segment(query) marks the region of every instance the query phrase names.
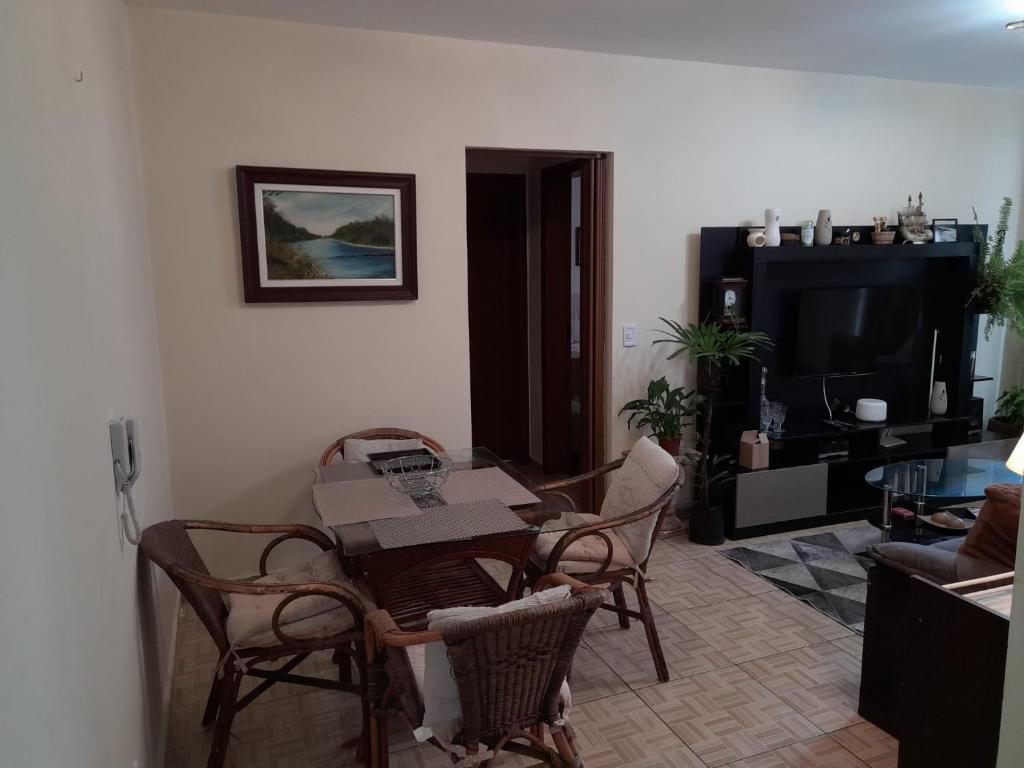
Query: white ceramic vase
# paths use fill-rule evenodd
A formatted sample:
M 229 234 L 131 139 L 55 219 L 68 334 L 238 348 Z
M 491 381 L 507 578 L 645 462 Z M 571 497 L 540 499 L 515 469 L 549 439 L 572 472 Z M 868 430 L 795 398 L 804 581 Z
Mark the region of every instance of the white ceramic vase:
M 765 239 L 764 228 L 758 227 L 748 228 L 748 234 L 746 242 L 749 247 L 763 247 L 765 244 Z
M 830 245 L 832 242 L 832 222 L 831 211 L 827 209 L 823 209 L 819 211 L 814 231 L 814 241 L 815 245 Z
M 933 384 L 930 406 L 931 413 L 935 415 L 942 415 L 946 414 L 948 406 L 947 391 L 946 385 L 944 381 L 935 381 Z
M 780 209 L 765 209 L 765 227 L 764 232 L 765 246 L 770 247 L 775 247 L 781 245 L 781 236 L 780 223 L 781 213 Z

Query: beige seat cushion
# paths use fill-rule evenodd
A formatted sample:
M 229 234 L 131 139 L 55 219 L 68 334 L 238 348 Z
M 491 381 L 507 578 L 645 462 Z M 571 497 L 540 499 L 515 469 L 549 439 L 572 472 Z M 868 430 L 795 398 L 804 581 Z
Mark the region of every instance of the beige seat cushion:
M 344 462 L 364 462 L 369 461 L 369 454 L 423 448 L 423 442 L 417 438 L 411 439 L 346 439 L 343 446 Z
M 273 614 L 279 604 L 286 598 L 287 594 L 252 595 L 226 594 L 225 599 L 229 612 L 225 627 L 229 641 L 237 647 L 266 647 L 280 644 L 271 627 Z M 333 598 L 322 596 L 311 596 L 295 600 L 286 606 L 281 615 L 281 629 L 289 637 L 297 639 L 321 639 L 352 629 L 355 623 L 350 611 Z M 321 553 L 299 567 L 275 571 L 257 580 L 255 584 L 288 584 L 312 582 L 332 582 L 356 590 L 351 581 L 343 574 L 335 550 Z
M 565 573 L 585 574 L 598 571 L 607 556 L 608 546 L 605 541 L 596 535 L 584 537 L 574 542 L 566 549 L 558 563 L 556 570 Z M 561 539 L 569 531 L 560 531 L 539 534 L 531 554 L 531 560 L 542 569 L 546 568 L 551 553 Z M 610 528 L 601 530 L 612 543 L 612 560 L 607 570 L 635 567 L 635 563 L 625 543 L 616 533 L 622 529 Z M 606 522 L 600 515 L 578 514 L 584 525 Z
M 622 467 L 613 473 L 600 513 L 605 520 L 611 520 L 633 513 L 654 502 L 679 479 L 679 466 L 675 458 L 647 437 L 641 437 L 632 447 Z M 652 514 L 643 519 L 614 530 L 637 563 L 643 562 L 648 556 L 658 515 Z

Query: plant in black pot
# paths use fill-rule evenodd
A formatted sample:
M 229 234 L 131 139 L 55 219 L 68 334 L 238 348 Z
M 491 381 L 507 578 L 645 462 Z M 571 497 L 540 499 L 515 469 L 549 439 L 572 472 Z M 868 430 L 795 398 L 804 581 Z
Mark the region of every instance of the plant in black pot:
M 666 377 L 648 382 L 646 397 L 627 402 L 620 411 L 619 415 L 629 412 L 627 423 L 628 428 L 649 429 L 661 447 L 673 456 L 678 456 L 684 429 L 692 423 L 692 418 L 697 412 L 699 403 L 704 399 L 693 391 L 687 392 L 684 387 L 671 387 Z
M 969 306 L 979 313 L 987 314 L 984 332 L 987 340 L 996 325 L 1008 325 L 1020 335 L 1024 337 L 1024 240 L 1018 242 L 1008 259 L 1005 254 L 1007 232 L 1012 209 L 1012 200 L 1007 196 L 1000 207 L 995 234 L 986 239 L 977 223 L 977 214 L 975 213 L 974 239 L 978 247 L 980 256 L 977 283 L 971 294 Z
M 998 399 L 995 413 L 988 423 L 989 431 L 1011 437 L 1020 436 L 1024 431 L 1024 386 L 1015 386 L 1003 392 Z
M 654 340 L 654 344 L 665 343 L 678 347 L 667 359 L 671 360 L 683 355 L 696 366 L 699 388 L 703 392 L 701 402 L 702 428 L 697 437 L 696 450 L 687 452 L 686 459 L 693 469 L 696 492 L 696 501 L 689 522 L 690 541 L 703 544 L 718 544 L 724 541 L 724 523 L 718 491 L 721 484 L 729 475 L 726 465 L 728 457 L 711 454 L 711 431 L 716 398 L 722 387 L 723 374 L 727 368 L 737 366 L 745 359 L 756 359 L 756 349 L 771 346 L 770 338 L 763 332 L 737 329 L 715 323 L 691 323 L 685 326 L 677 322 L 660 318 L 668 328 L 659 330 L 665 337 Z

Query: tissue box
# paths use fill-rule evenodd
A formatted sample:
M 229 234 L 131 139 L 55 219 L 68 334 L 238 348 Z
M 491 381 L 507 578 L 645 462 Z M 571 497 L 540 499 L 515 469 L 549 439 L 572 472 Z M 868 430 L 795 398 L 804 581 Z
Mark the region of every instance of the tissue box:
M 740 440 L 739 465 L 748 469 L 764 469 L 769 467 L 769 444 L 766 438 L 762 442 L 756 429 L 742 432 Z

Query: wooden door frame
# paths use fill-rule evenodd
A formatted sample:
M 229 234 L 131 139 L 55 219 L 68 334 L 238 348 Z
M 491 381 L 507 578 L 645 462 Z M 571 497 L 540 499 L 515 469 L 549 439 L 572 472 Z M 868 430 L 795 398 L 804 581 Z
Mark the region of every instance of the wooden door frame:
M 484 147 L 467 147 L 467 152 L 496 154 L 506 156 L 515 155 L 566 160 L 577 159 L 588 161 L 593 180 L 590 210 L 581 212 L 581 227 L 589 217 L 590 225 L 581 231 L 581 259 L 589 259 L 592 279 L 581 290 L 581 325 L 591 331 L 584 336 L 587 346 L 587 364 L 583 372 L 585 389 L 590 395 L 584 424 L 589 424 L 589 440 L 585 436 L 581 459 L 583 472 L 599 467 L 607 461 L 607 426 L 609 386 L 611 269 L 613 156 L 612 152 Z M 599 501 L 604 489 L 596 489 Z

